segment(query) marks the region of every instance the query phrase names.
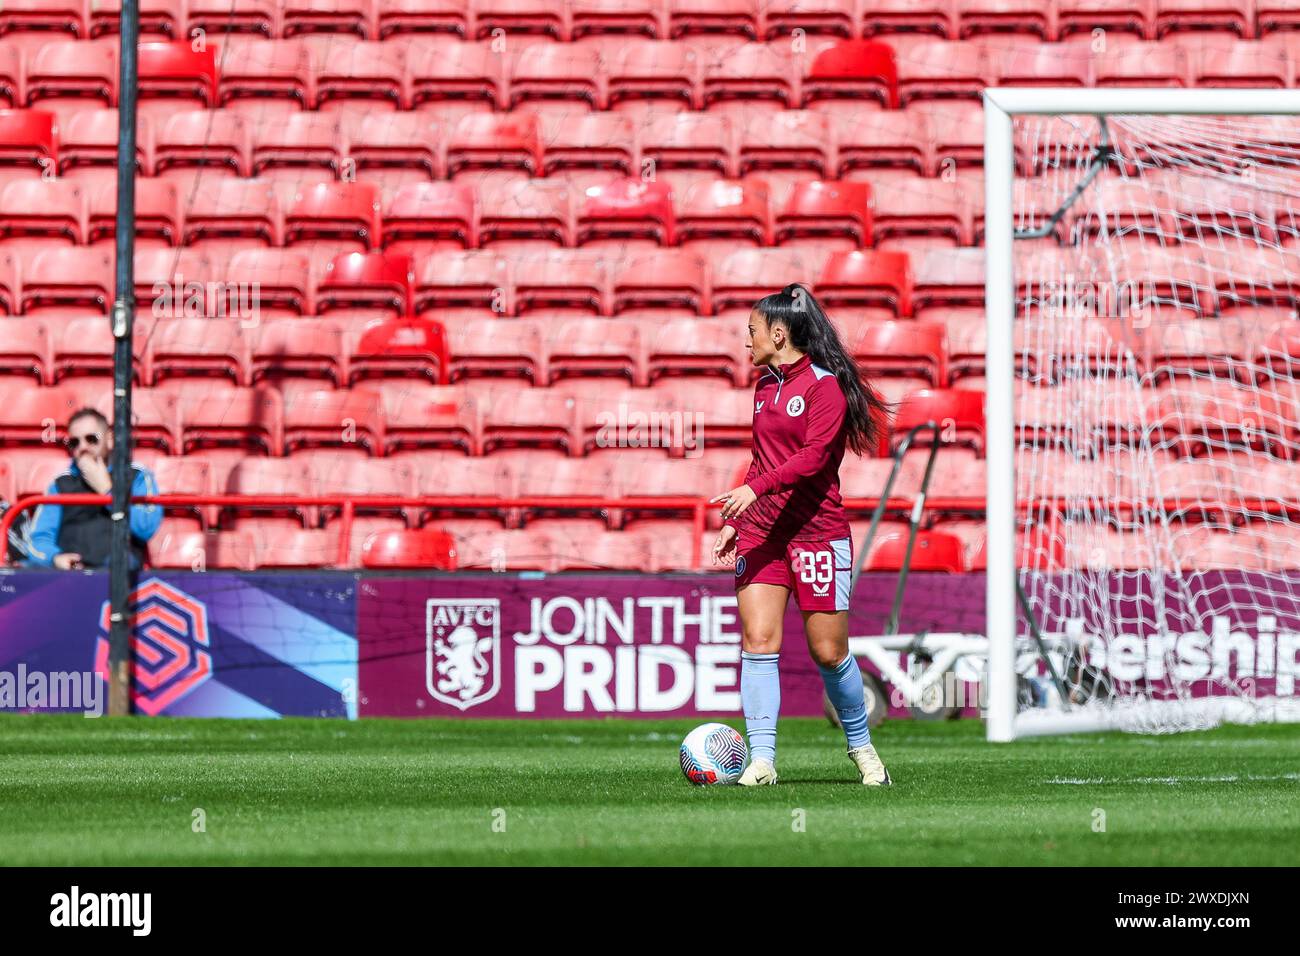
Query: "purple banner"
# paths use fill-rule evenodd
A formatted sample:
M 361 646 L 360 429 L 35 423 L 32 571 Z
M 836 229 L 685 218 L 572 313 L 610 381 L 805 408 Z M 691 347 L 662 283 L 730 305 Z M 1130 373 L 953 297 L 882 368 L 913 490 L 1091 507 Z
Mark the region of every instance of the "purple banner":
M 214 572 L 146 572 L 132 589 L 135 665 L 132 698 L 136 712 L 151 715 L 239 717 L 312 716 L 356 717 L 355 577 L 348 575 L 279 575 Z M 108 574 L 102 573 L 27 571 L 0 575 L 0 710 L 94 710 L 103 702 L 92 678 L 108 673 Z M 81 699 L 55 699 L 75 687 Z
M 739 713 L 740 626 L 732 580 L 724 575 L 604 575 L 540 576 L 461 574 L 437 578 L 363 578 L 357 605 L 360 654 L 360 712 L 362 716 L 667 716 Z M 983 577 L 918 574 L 911 578 L 903 611 L 910 630 L 981 630 L 983 621 Z M 786 620 L 781 670 L 783 715 L 821 715 L 823 682 L 804 645 L 802 619 L 792 601 Z M 851 634 L 881 633 L 898 579 L 892 575 L 864 575 L 858 586 L 850 622 Z

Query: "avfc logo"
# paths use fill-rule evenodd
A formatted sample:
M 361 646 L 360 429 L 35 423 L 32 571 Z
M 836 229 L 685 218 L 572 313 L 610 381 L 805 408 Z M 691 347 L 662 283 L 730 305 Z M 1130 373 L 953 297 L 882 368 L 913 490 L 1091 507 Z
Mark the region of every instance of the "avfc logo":
M 134 661 L 131 695 L 134 709 L 153 717 L 193 691 L 211 677 L 213 668 L 209 650 L 210 638 L 205 604 L 171 584 L 152 578 L 143 583 L 127 598 L 131 609 L 131 650 Z M 109 675 L 110 604 L 104 601 L 100 616 L 100 633 L 96 644 L 95 669 L 107 682 Z
M 802 414 L 805 408 L 805 402 L 803 396 L 794 396 L 788 402 L 786 408 L 787 414 L 791 417 L 797 417 Z
M 495 696 L 500 688 L 500 612 L 498 599 L 430 599 L 426 606 L 427 633 L 426 684 L 428 692 L 436 699 L 464 711 Z
M 738 577 L 744 574 L 746 566 L 746 559 L 744 555 L 737 556 L 737 559 L 735 565 L 735 575 Z

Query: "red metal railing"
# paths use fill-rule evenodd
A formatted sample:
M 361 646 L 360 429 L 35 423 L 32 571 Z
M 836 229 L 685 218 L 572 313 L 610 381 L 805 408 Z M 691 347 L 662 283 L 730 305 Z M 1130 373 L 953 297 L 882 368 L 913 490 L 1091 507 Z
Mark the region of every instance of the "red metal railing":
M 692 511 L 691 563 L 694 568 L 701 568 L 701 539 L 706 526 L 708 498 L 683 496 L 641 496 L 619 497 L 576 496 L 531 496 L 508 498 L 472 496 L 304 495 L 162 494 L 131 498 L 132 504 L 156 504 L 168 508 L 230 507 L 255 508 L 338 507 L 338 550 L 335 563 L 340 568 L 348 565 L 354 516 L 357 510 L 420 508 L 470 511 L 523 509 L 580 510 Z M 0 518 L 0 541 L 7 541 L 10 527 L 22 511 L 42 504 L 111 505 L 111 496 L 86 493 L 33 495 L 21 498 Z M 924 507 L 929 511 L 974 511 L 977 498 L 943 498 L 927 496 Z M 844 499 L 845 509 L 856 512 L 869 512 L 877 506 L 878 498 Z M 887 509 L 900 514 L 910 511 L 915 501 L 911 496 L 890 496 Z M 6 548 L 3 562 L 8 563 Z

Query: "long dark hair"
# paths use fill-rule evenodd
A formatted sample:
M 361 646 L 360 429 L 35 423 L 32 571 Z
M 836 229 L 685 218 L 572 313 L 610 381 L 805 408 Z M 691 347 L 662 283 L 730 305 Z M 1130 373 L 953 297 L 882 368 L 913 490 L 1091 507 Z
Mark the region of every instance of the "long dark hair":
M 805 286 L 794 283 L 759 300 L 754 307 L 771 326 L 779 322 L 787 328 L 792 347 L 810 357 L 812 363 L 834 373 L 847 402 L 845 421 L 846 438 L 849 448 L 858 455 L 875 455 L 880 433 L 892 412 L 891 406 L 880 398 L 866 380 L 822 307 Z

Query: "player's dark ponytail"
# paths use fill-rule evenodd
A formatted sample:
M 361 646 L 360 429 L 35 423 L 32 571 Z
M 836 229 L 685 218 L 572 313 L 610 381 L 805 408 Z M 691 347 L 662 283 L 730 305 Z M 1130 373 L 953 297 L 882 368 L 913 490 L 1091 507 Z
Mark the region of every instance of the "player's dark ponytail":
M 865 379 L 824 310 L 807 288 L 795 282 L 759 300 L 754 308 L 767 320 L 769 327 L 777 322 L 787 327 L 792 347 L 809 356 L 814 364 L 835 374 L 847 403 L 845 425 L 848 448 L 860 455 L 875 455 L 881 429 L 893 410 L 884 402 Z

